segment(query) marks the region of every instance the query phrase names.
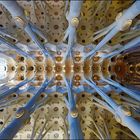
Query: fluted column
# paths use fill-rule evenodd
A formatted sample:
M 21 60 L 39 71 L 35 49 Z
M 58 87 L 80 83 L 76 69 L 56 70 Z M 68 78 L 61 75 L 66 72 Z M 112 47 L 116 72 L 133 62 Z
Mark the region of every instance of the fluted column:
M 136 47 L 140 42 L 140 37 L 138 37 L 132 40 L 122 47 L 121 47 L 116 50 L 115 50 L 112 52 L 104 56 L 104 58 L 108 58 L 113 57 L 121 53 L 121 52 L 126 50 L 132 48 Z
M 86 81 L 90 86 L 94 88 L 99 95 L 105 100 L 114 111 L 111 113 L 114 113 L 115 117 L 117 122 L 125 126 L 126 127 L 128 127 L 139 139 L 140 137 L 140 132 L 139 134 L 140 126 L 140 122 L 139 122 L 136 120 L 131 116 L 131 112 L 126 108 L 117 104 L 117 103 L 103 92 L 99 87 L 95 85 L 96 84 L 90 81 L 85 79 L 85 83 Z
M 138 101 L 140 101 L 140 95 L 137 94 L 125 87 L 114 81 L 110 79 L 109 80 L 104 78 L 103 77 L 103 81 L 107 82 L 107 83 L 116 87 L 120 89 L 131 97 Z
M 19 6 L 19 5 L 16 1 L 16 0 L 12 1 L 0 1 L 0 2 L 11 14 L 15 21 L 16 25 L 20 28 L 24 29 L 25 31 L 37 45 L 41 50 L 45 56 L 48 56 L 52 58 L 48 52 L 45 48 L 37 38 L 36 34 L 33 32 L 34 28 L 32 31 L 32 27 L 29 21 L 27 20 L 26 16 L 25 12 L 26 13 L 23 8 Z
M 30 116 L 32 112 L 33 113 L 36 108 L 38 104 L 38 100 L 40 96 L 40 95 L 45 89 L 51 81 L 45 80 L 45 82 L 44 82 L 36 93 L 29 101 L 24 107 L 19 108 L 19 109 L 16 113 L 16 115 L 12 122 L 0 133 L 0 139 L 12 139 L 20 129 L 26 125 L 30 120 Z
M 68 115 L 68 119 L 70 131 L 70 139 L 73 139 L 71 140 L 75 139 L 80 140 L 78 139 L 83 139 L 83 136 L 81 128 L 79 119 L 78 118 L 78 112 L 76 108 L 76 104 L 75 102 L 74 95 L 71 91 L 72 87 L 71 81 L 69 85 L 69 83 L 66 79 L 65 81 L 66 85 L 68 94 L 68 103 L 67 103 L 69 111 Z
M 0 38 L 0 43 L 2 43 L 6 45 L 10 48 L 11 48 L 21 55 L 25 56 L 23 57 L 29 57 L 27 58 L 33 57 L 31 56 L 27 53 L 23 51 L 23 50 L 19 48 L 15 45 L 14 45 L 7 40 L 1 37 Z
M 83 1 L 83 0 L 74 1 L 72 0 L 70 2 L 70 9 L 68 12 L 67 10 L 66 17 L 69 23 L 69 25 L 67 29 L 65 34 L 64 39 L 65 41 L 68 37 L 68 48 L 69 46 L 66 56 L 70 53 L 75 41 L 76 41 L 76 28 L 78 27 L 79 23 L 79 18 L 80 14 Z
M 111 29 L 109 28 L 110 31 L 106 32 L 108 33 L 101 41 L 96 47 L 95 49 L 88 53 L 85 57 L 85 59 L 89 57 L 93 57 L 97 51 L 101 49 L 106 43 L 120 31 L 122 31 L 128 29 L 132 23 L 132 21 L 136 16 L 140 14 L 140 1 L 137 0 L 132 6 L 125 11 L 124 11 L 123 15 L 121 12 L 116 19 L 115 23 L 111 24 L 114 25 L 110 27 L 112 27 Z
M 20 83 L 14 87 L 0 94 L 0 101 L 4 99 L 5 98 L 18 90 L 18 89 L 26 84 L 32 80 L 31 78 L 30 80 L 26 80 Z

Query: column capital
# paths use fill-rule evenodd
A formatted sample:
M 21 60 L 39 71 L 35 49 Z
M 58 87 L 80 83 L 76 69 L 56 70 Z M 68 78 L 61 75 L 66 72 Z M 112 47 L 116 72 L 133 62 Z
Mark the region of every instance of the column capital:
M 22 107 L 18 109 L 15 115 L 16 118 L 20 118 L 26 113 L 26 109 L 23 107 Z
M 79 19 L 77 17 L 73 17 L 71 20 L 71 22 L 70 22 L 72 26 L 77 27 L 79 24 Z
M 78 113 L 77 109 L 75 109 L 71 111 L 70 114 L 72 118 L 77 118 L 78 117 Z
M 27 23 L 27 21 L 24 21 L 21 17 L 15 16 L 17 17 L 14 17 L 15 22 L 17 26 L 21 28 L 25 28 L 25 27 Z

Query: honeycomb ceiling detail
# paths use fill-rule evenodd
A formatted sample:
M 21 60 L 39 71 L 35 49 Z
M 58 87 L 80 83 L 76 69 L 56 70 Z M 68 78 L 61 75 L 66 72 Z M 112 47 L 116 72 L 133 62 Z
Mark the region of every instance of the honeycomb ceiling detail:
M 136 0 L 101 0 L 44 0 L 40 1 L 28 0 L 6 1 L 0 0 L 0 139 L 92 139 L 140 139 L 140 129 L 140 50 L 139 46 L 140 42 L 140 1 Z

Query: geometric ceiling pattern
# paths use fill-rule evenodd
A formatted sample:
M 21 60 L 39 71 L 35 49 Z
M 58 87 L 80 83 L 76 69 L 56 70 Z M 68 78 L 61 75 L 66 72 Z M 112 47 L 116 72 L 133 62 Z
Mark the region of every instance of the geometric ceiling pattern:
M 28 0 L 13 0 L 5 1 L 1 0 L 0 3 L 0 139 L 136 139 L 140 138 L 140 47 L 140 1 L 136 0 L 110 0 L 106 1 L 88 0 L 81 0 L 77 1 L 71 0 L 44 0 L 40 1 Z

